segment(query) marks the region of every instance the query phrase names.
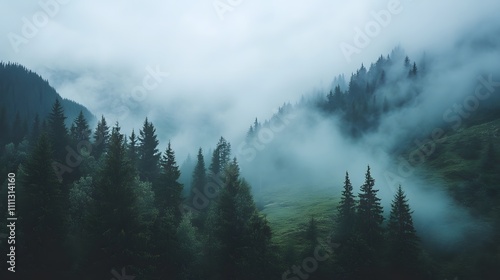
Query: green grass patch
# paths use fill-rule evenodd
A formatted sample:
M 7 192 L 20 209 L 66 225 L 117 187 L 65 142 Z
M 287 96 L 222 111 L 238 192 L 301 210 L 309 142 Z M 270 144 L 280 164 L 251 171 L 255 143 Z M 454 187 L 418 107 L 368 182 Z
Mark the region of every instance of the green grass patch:
M 258 198 L 262 207 L 261 212 L 266 215 L 271 227 L 273 231 L 273 241 L 280 246 L 284 246 L 289 243 L 300 244 L 309 221 L 313 217 L 316 219 L 320 235 L 326 238 L 331 232 L 333 228 L 333 219 L 337 212 L 336 208 L 340 194 L 335 195 L 333 189 L 328 189 L 316 187 L 284 186 L 279 186 L 262 191 Z

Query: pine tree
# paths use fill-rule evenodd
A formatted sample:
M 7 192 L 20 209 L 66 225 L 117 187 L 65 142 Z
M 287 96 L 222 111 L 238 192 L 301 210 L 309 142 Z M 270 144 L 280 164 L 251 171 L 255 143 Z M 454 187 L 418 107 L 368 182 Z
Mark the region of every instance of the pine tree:
M 96 160 L 99 160 L 103 154 L 107 151 L 107 148 L 109 143 L 110 135 L 109 128 L 105 119 L 102 115 L 100 121 L 98 121 L 96 129 L 93 136 L 94 141 L 93 146 L 93 154 Z
M 365 182 L 361 187 L 361 193 L 358 194 L 359 199 L 357 211 L 360 232 L 368 244 L 372 246 L 379 244 L 383 235 L 382 224 L 384 219 L 383 216 L 383 209 L 380 203 L 380 199 L 376 196 L 378 190 L 374 189 L 375 180 L 371 177 L 370 167 L 368 166 L 365 176 Z
M 54 152 L 54 160 L 60 163 L 64 164 L 67 152 L 66 147 L 69 143 L 67 126 L 66 128 L 65 123 L 65 119 L 64 110 L 59 100 L 60 99 L 56 99 L 48 118 L 49 139 L 50 139 Z
M 401 186 L 400 185 L 391 205 L 391 211 L 388 226 L 389 259 L 391 263 L 396 269 L 406 271 L 412 267 L 415 267 L 418 261 L 418 243 L 419 241 L 413 223 L 410 207 Z
M 157 139 L 156 130 L 151 122 L 146 118 L 144 122 L 142 130 L 140 130 L 139 141 L 139 173 L 141 180 L 153 182 L 155 181 L 158 175 L 159 169 L 159 165 L 160 153 L 157 147 L 158 147 L 159 142 Z
M 52 161 L 53 155 L 50 143 L 44 132 L 39 138 L 38 142 L 35 147 L 25 166 L 24 171 L 23 187 L 24 191 L 19 215 L 22 220 L 23 229 L 24 251 L 20 254 L 20 258 L 24 258 L 20 263 L 30 263 L 29 270 L 27 265 L 26 267 L 27 271 L 30 276 L 24 279 L 32 279 L 36 278 L 49 279 L 61 279 L 61 268 L 68 267 L 67 259 L 67 252 L 64 246 L 67 227 L 67 218 L 66 214 L 67 204 L 67 198 L 62 190 L 62 186 L 58 181 L 52 169 Z M 47 258 L 47 252 L 51 252 L 52 258 Z
M 338 242 L 342 242 L 349 238 L 354 233 L 354 229 L 356 217 L 356 203 L 352 185 L 350 181 L 348 172 L 346 172 L 344 186 L 342 193 L 341 199 L 337 208 L 338 209 L 337 224 L 337 236 Z
M 83 141 L 90 141 L 91 130 L 90 129 L 87 121 L 84 116 L 82 111 L 81 110 L 78 116 L 73 123 L 71 128 L 70 131 L 70 135 L 72 140 L 74 144 L 76 144 Z
M 173 215 L 175 227 L 180 223 L 181 218 L 181 214 L 179 206 L 182 201 L 182 192 L 183 186 L 178 182 L 180 175 L 179 167 L 176 162 L 175 158 L 175 154 L 171 147 L 171 143 L 169 142 L 166 150 L 161 160 L 161 169 L 159 179 L 154 190 L 155 192 L 156 202 L 161 216 L 163 212 L 170 211 Z

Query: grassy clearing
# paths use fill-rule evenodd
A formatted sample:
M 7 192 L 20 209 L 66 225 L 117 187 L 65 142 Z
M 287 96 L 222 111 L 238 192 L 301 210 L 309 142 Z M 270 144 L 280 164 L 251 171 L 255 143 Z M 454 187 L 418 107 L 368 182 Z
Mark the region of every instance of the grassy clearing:
M 334 195 L 333 190 L 315 187 L 285 186 L 280 186 L 263 191 L 259 196 L 260 203 L 262 206 L 261 212 L 266 215 L 272 229 L 274 242 L 278 245 L 284 246 L 291 241 L 296 244 L 300 244 L 303 242 L 294 242 L 302 240 L 305 231 L 310 218 L 314 217 L 317 221 L 320 236 L 328 236 L 331 232 L 333 228 L 333 218 L 336 213 L 336 207 L 338 202 L 339 196 Z

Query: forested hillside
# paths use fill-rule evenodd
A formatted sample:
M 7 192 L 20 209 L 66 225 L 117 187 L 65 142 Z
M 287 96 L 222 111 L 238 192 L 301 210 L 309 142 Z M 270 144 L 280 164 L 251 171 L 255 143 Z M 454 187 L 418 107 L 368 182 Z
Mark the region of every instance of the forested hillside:
M 2 174 L 15 174 L 15 186 L 4 181 L 0 194 L 3 198 L 14 191 L 16 199 L 17 234 L 15 243 L 17 279 L 114 279 L 126 278 L 147 279 L 414 279 L 496 279 L 500 257 L 499 236 L 498 179 L 498 98 L 493 96 L 484 108 L 457 124 L 456 120 L 444 127 L 431 152 L 423 149 L 431 144 L 417 145 L 427 164 L 413 166 L 418 177 L 408 176 L 394 187 L 381 175 L 392 167 L 386 161 L 413 158 L 415 146 L 409 139 L 426 136 L 427 129 L 410 128 L 395 135 L 388 145 L 376 146 L 389 138 L 385 130 L 391 116 L 422 105 L 429 94 L 427 83 L 433 79 L 425 72 L 433 65 L 424 59 L 413 61 L 399 47 L 387 56 L 382 56 L 367 69 L 363 64 L 346 82 L 342 75 L 335 78 L 331 89 L 319 95 L 306 96 L 295 104 L 287 102 L 266 122 L 254 121 L 249 130 L 242 128 L 243 142 L 236 146 L 223 137 L 214 140 L 210 151 L 196 146 L 181 168 L 175 153 L 177 143 L 158 139 L 157 128 L 146 115 L 142 126 L 125 132 L 119 123 L 112 124 L 102 115 L 94 128 L 87 111 L 77 105 L 66 106 L 51 87 L 37 75 L 18 65 L 4 64 L 0 76 L 2 96 L 10 107 L 4 110 L 4 131 L 13 131 L 4 136 L 0 155 Z M 449 222 L 443 212 L 425 213 L 425 207 L 439 207 L 425 200 L 443 189 L 445 193 L 442 203 L 458 203 L 445 211 L 457 210 L 485 223 L 485 229 L 472 234 L 467 227 L 456 234 L 466 237 L 454 237 L 453 249 L 438 245 L 441 239 L 419 229 L 428 217 L 439 216 L 438 222 Z M 367 145 L 369 151 L 385 148 L 388 157 L 360 157 Z M 0 218 L 0 234 L 7 234 L 7 212 L 3 211 Z M 7 252 L 12 244 L 1 241 L 0 251 Z M 17 95 L 32 107 L 25 112 Z M 0 261 L 5 264 L 13 258 L 2 253 Z M 474 238 L 484 232 L 482 240 L 464 242 L 469 237 Z M 413 182 L 423 180 L 434 191 Z M 1 199 L 0 208 L 7 209 L 7 200 Z
M 21 65 L 13 63 L 0 63 L 0 126 L 2 133 L 0 137 L 0 143 L 3 145 L 12 142 L 17 145 L 23 137 L 28 136 L 32 130 L 36 117 L 41 124 L 48 115 L 55 100 L 59 99 L 66 113 L 66 125 L 70 125 L 72 121 L 76 118 L 81 111 L 90 123 L 94 124 L 95 118 L 87 108 L 73 101 L 61 97 L 49 83 L 36 73 L 35 73 Z

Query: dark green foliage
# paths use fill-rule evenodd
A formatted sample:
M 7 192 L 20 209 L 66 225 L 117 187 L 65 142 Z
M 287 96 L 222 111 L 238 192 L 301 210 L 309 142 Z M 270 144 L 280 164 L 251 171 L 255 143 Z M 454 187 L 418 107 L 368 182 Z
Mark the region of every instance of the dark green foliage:
M 192 176 L 197 162 L 192 158 L 191 154 L 188 154 L 186 158 L 182 163 L 180 166 L 180 170 L 181 174 L 179 178 L 179 182 L 184 186 L 182 194 L 183 197 L 189 197 L 190 195 L 190 188 L 192 184 Z
M 103 115 L 100 121 L 98 121 L 97 126 L 94 133 L 93 138 L 94 142 L 93 143 L 92 155 L 93 153 L 95 160 L 99 160 L 103 154 L 107 151 L 107 149 L 109 142 L 110 135 L 109 128 L 105 119 Z
M 378 190 L 374 189 L 375 180 L 372 177 L 370 171 L 370 167 L 368 166 L 365 176 L 365 182 L 361 187 L 361 193 L 358 194 L 359 199 L 357 208 L 358 224 L 359 231 L 363 238 L 369 246 L 374 246 L 379 245 L 382 240 L 383 234 L 382 224 L 384 219 L 383 216 L 383 209 L 380 203 L 380 199 L 376 196 Z
M 161 215 L 168 211 L 172 213 L 174 221 L 174 225 L 176 226 L 180 223 L 181 217 L 181 213 L 179 207 L 182 201 L 182 195 L 183 185 L 178 182 L 180 175 L 180 171 L 175 159 L 175 154 L 171 147 L 171 143 L 169 142 L 166 150 L 162 157 L 160 164 L 161 167 L 159 179 L 154 188 L 157 208 L 159 209 Z
M 140 131 L 139 140 L 139 162 L 138 167 L 141 180 L 153 182 L 155 181 L 158 175 L 159 169 L 159 165 L 160 153 L 157 147 L 158 147 L 159 142 L 157 139 L 156 130 L 151 122 L 146 118 L 144 122 L 143 127 Z
M 13 142 L 16 147 L 23 139 L 23 138 L 27 136 L 28 132 L 28 130 L 26 120 L 21 120 L 21 118 L 18 111 L 16 115 L 12 128 L 12 130 L 10 134 L 12 138 L 12 144 Z
M 36 114 L 32 126 L 30 133 L 29 140 L 32 143 L 36 143 L 41 132 L 41 125 L 40 120 L 38 114 Z
M 418 245 L 418 238 L 413 223 L 412 212 L 401 186 L 400 185 L 391 205 L 391 211 L 388 226 L 387 238 L 389 253 L 389 259 L 393 269 L 408 273 L 414 272 L 415 269 L 418 263 L 418 256 L 419 252 Z
M 337 208 L 338 209 L 338 213 L 336 225 L 337 225 L 336 239 L 341 243 L 349 237 L 354 233 L 354 229 L 356 217 L 356 203 L 355 198 L 353 192 L 353 188 L 350 181 L 348 172 L 346 172 L 344 187 L 342 192 L 341 199 Z
M 144 234 L 145 230 L 142 226 L 138 209 L 138 199 L 136 188 L 135 173 L 128 159 L 124 142 L 124 136 L 119 132 L 120 128 L 116 125 L 112 130 L 107 153 L 92 198 L 94 202 L 89 220 L 90 224 L 89 230 L 93 250 L 91 255 L 88 259 L 91 263 L 91 270 L 98 275 L 108 275 L 111 268 L 119 268 L 131 265 L 141 265 L 144 260 L 144 251 L 147 238 Z
M 49 138 L 54 150 L 54 160 L 64 165 L 67 153 L 66 147 L 69 143 L 68 131 L 65 122 L 66 117 L 64 114 L 64 110 L 59 100 L 57 98 L 48 117 L 48 124 Z
M 0 147 L 2 147 L 10 141 L 10 129 L 7 116 L 6 114 L 6 110 L 5 106 L 2 105 L 0 108 L 0 131 L 3 133 L 0 133 Z
M 68 260 L 64 245 L 67 232 L 67 218 L 65 209 L 67 209 L 67 198 L 52 169 L 52 152 L 50 143 L 46 135 L 42 133 L 35 148 L 26 163 L 24 170 L 23 189 L 19 215 L 21 221 L 24 244 L 23 251 L 20 255 L 23 260 L 19 263 L 29 264 L 19 270 L 26 272 L 29 276 L 24 279 L 31 279 L 35 277 L 46 279 L 61 279 L 61 268 L 68 267 Z M 47 252 L 51 253 L 51 258 L 47 258 Z
M 220 174 L 230 162 L 231 151 L 231 147 L 230 143 L 226 141 L 223 137 L 221 137 L 217 145 L 217 146 L 212 155 L 212 161 L 209 168 L 211 174 L 214 175 Z
M 90 129 L 87 120 L 86 120 L 82 111 L 81 110 L 78 116 L 73 123 L 70 130 L 70 136 L 73 144 L 78 144 L 79 142 L 86 141 L 90 141 L 91 130 Z
M 221 191 L 219 197 L 209 220 L 213 222 L 212 229 L 212 233 L 215 239 L 215 257 L 217 261 L 217 265 L 215 272 L 219 279 L 268 279 L 265 277 L 271 273 L 272 269 L 266 256 L 271 256 L 270 248 L 271 230 L 265 219 L 259 216 L 252 197 L 250 193 L 249 186 L 239 178 L 239 168 L 235 159 L 227 166 L 224 186 Z
M 192 182 L 190 194 L 188 201 L 191 205 L 193 203 L 193 199 L 195 199 L 195 195 L 198 191 L 198 193 L 202 193 L 207 182 L 205 163 L 202 148 L 200 148 L 198 152 L 196 165 L 192 174 Z
M 374 189 L 375 180 L 371 176 L 369 165 L 365 177 L 365 182 L 361 187 L 361 191 L 358 195 L 357 218 L 357 227 L 355 236 L 357 241 L 350 240 L 353 248 L 357 248 L 353 255 L 360 258 L 362 265 L 357 267 L 356 277 L 361 279 L 371 275 L 381 276 L 379 271 L 381 267 L 384 230 L 382 224 L 384 219 L 383 214 L 383 210 L 379 199 L 376 194 L 379 191 Z
M 38 115 L 41 121 L 47 118 L 56 99 L 60 101 L 68 120 L 74 120 L 81 110 L 89 122 L 94 122 L 95 117 L 90 113 L 88 109 L 79 104 L 61 97 L 49 83 L 37 74 L 18 64 L 12 63 L 4 63 L 0 62 L 0 103 L 5 111 L 5 117 L 7 124 L 12 125 L 14 122 L 15 116 L 18 112 L 21 120 L 26 120 L 28 124 Z M 0 123 L 0 131 L 8 131 L 3 129 Z M 66 125 L 71 125 L 68 121 Z
M 138 169 L 139 150 L 138 145 L 138 139 L 135 134 L 134 130 L 132 130 L 131 134 L 129 137 L 127 145 L 127 153 L 129 158 L 132 165 L 135 169 Z
M 490 171 L 491 171 L 495 170 L 498 164 L 497 157 L 494 144 L 493 145 L 493 141 L 489 141 L 486 151 L 484 154 L 481 164 L 483 169 Z

